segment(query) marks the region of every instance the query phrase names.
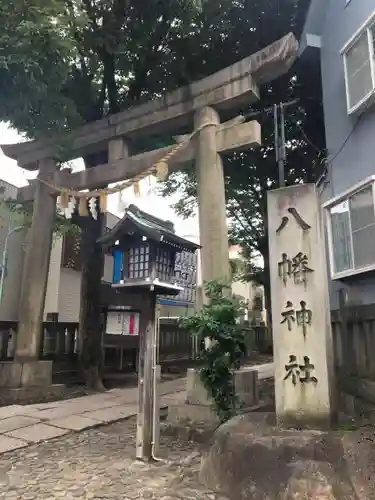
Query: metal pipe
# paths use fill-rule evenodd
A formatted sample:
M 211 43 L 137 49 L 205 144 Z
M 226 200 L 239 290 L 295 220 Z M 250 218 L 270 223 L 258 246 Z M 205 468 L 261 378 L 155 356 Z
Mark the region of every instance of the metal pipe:
M 274 106 L 274 137 L 275 151 L 275 155 L 276 163 L 278 163 L 279 159 L 279 134 L 278 115 L 278 106 L 276 103 Z
M 155 456 L 155 452 L 157 441 L 159 435 L 156 431 L 158 424 L 160 427 L 160 416 L 158 420 L 158 412 L 160 412 L 160 408 L 159 404 L 157 386 L 157 365 L 159 357 L 159 353 L 158 351 L 159 347 L 160 329 L 160 307 L 157 303 L 155 314 L 155 325 L 153 351 L 152 361 L 153 365 L 152 367 L 153 373 L 153 408 L 152 431 L 152 440 L 151 457 L 154 461 L 161 462 L 168 462 L 160 457 Z
M 280 187 L 285 187 L 285 162 L 286 158 L 285 141 L 285 120 L 284 107 L 283 103 L 280 103 L 280 123 L 279 146 L 279 183 Z
M 155 317 L 154 331 L 153 340 L 152 363 L 153 383 L 153 405 L 152 412 L 153 410 L 152 431 L 152 458 L 154 457 L 156 442 L 156 434 L 157 416 L 157 412 L 158 402 L 156 401 L 157 395 L 157 382 L 156 378 L 157 364 L 157 343 L 159 320 L 160 315 L 159 310 L 159 306 L 160 305 L 156 304 Z

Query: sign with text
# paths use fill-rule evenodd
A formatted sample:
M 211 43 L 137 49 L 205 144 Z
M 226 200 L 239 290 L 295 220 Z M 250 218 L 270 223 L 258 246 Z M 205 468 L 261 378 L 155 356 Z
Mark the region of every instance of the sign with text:
M 139 312 L 130 311 L 122 310 L 117 310 L 115 311 L 108 311 L 107 318 L 106 333 L 113 335 L 126 335 L 139 336 L 139 322 L 140 316 Z
M 175 260 L 175 265 L 174 272 L 175 276 L 174 283 L 184 289 L 177 295 L 167 296 L 162 297 L 165 299 L 169 299 L 176 303 L 195 304 L 196 298 L 197 261 L 197 257 L 196 253 L 187 252 L 188 251 L 177 252 Z
M 333 390 L 333 359 L 324 235 L 320 215 L 321 210 L 318 195 L 314 184 L 305 184 L 280 189 L 268 192 L 268 217 L 272 318 L 274 350 L 276 411 L 279 424 L 288 426 L 309 427 L 328 427 L 334 414 Z

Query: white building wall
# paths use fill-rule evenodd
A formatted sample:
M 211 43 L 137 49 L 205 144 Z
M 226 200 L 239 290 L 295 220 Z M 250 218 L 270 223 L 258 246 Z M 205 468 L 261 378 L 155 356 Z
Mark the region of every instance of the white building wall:
M 81 294 L 81 272 L 66 268 L 61 268 L 61 255 L 62 247 L 61 245 L 60 256 L 60 272 L 58 294 L 57 300 L 58 304 L 59 321 L 64 322 L 79 322 L 79 317 Z M 112 282 L 113 274 L 113 256 L 105 254 L 104 257 L 104 266 L 102 280 L 108 282 Z M 112 213 L 106 213 L 106 226 L 112 228 L 120 219 Z
M 25 233 L 24 231 L 19 233 L 17 232 L 10 235 L 8 239 L 8 246 L 6 270 L 4 282 L 2 299 L 0 305 L 0 321 L 18 321 L 18 311 L 21 289 L 23 267 L 25 247 L 24 248 Z M 0 260 L 2 260 L 4 248 L 5 239 L 8 231 L 7 228 L 0 228 Z
M 0 305 L 0 321 L 18 321 L 18 310 L 21 286 L 25 246 L 25 241 L 26 231 L 8 233 L 15 228 L 21 223 L 17 218 L 11 217 L 8 211 L 4 208 L 0 208 L 0 263 L 2 262 L 5 245 L 5 241 L 8 234 L 8 244 L 6 270 L 3 287 L 2 299 Z M 2 191 L 0 195 L 0 199 L 15 199 L 17 195 L 17 188 L 7 182 L 0 180 L 0 187 Z
M 63 240 L 62 238 L 54 238 L 52 246 L 47 286 L 45 303 L 44 312 L 44 321 L 46 321 L 48 313 L 59 313 L 59 295 L 61 271 L 61 264 Z
M 112 255 L 109 255 L 105 254 L 104 259 L 104 267 L 102 280 L 109 283 L 112 283 L 113 277 L 113 273 L 114 259 Z
M 79 322 L 80 301 L 81 279 L 81 272 L 65 268 L 61 268 L 60 281 L 58 296 L 58 303 L 59 321 L 64 322 Z

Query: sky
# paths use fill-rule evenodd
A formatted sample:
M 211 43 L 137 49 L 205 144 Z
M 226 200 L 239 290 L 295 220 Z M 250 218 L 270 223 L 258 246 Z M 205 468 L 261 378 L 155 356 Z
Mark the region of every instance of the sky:
M 157 195 L 155 191 L 156 179 L 150 178 L 141 182 L 140 187 L 140 196 L 136 198 L 132 188 L 125 190 L 122 195 L 121 204 L 118 194 L 110 195 L 108 202 L 108 210 L 113 213 L 121 217 L 126 206 L 132 203 L 138 206 L 142 210 L 163 219 L 172 221 L 175 225 L 176 232 L 181 236 L 194 241 L 198 241 L 199 235 L 198 221 L 196 216 L 185 220 L 177 216 L 171 206 L 178 199 L 178 195 L 173 197 L 162 197 Z M 36 173 L 19 168 L 16 161 L 6 157 L 0 149 L 0 179 L 19 187 L 27 185 L 29 179 L 35 178 Z M 11 128 L 5 122 L 0 122 L 0 144 L 6 144 L 20 142 L 25 140 L 17 131 Z M 71 165 L 75 171 L 84 169 L 82 160 L 76 160 Z

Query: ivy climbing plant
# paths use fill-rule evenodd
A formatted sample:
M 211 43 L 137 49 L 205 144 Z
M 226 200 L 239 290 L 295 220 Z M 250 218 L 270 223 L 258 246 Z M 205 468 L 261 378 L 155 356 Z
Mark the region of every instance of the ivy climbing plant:
M 214 410 L 220 421 L 224 422 L 235 415 L 241 403 L 236 396 L 234 382 L 234 371 L 239 368 L 241 360 L 249 348 L 248 331 L 238 320 L 243 313 L 244 305 L 239 298 L 231 294 L 231 286 L 217 281 L 211 281 L 204 284 L 205 293 L 209 303 L 193 316 L 181 319 L 180 326 L 198 337 L 200 347 L 199 358 L 202 363 L 202 367 L 200 371 L 200 378 L 208 393 L 212 398 Z M 210 344 L 206 349 L 206 338 Z

